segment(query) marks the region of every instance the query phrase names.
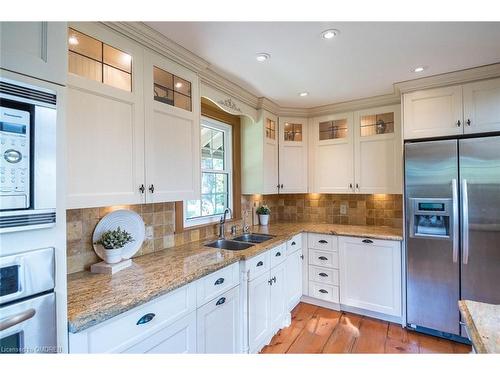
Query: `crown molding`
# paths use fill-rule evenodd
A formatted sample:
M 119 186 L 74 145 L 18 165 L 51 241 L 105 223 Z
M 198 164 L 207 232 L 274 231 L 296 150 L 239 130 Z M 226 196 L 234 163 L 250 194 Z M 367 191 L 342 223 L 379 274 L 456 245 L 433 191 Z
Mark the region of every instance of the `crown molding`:
M 223 94 L 256 110 L 264 109 L 278 116 L 301 117 L 313 117 L 374 107 L 396 104 L 401 103 L 401 94 L 407 92 L 486 79 L 500 77 L 500 62 L 493 64 L 411 80 L 393 83 L 393 93 L 308 108 L 282 107 L 265 97 L 258 97 L 239 85 L 233 82 L 222 73 L 215 71 L 210 63 L 165 36 L 142 22 L 103 22 L 103 24 L 127 37 L 193 71 L 197 73 L 200 79 L 200 83 L 219 91 Z

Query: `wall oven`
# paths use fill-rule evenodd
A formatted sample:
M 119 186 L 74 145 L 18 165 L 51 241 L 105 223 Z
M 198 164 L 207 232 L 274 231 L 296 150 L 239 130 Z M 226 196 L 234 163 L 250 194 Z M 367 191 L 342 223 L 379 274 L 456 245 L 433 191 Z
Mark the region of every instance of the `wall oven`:
M 56 219 L 56 94 L 50 90 L 6 79 L 0 77 L 0 233 L 54 226 Z
M 46 248 L 0 258 L 0 354 L 47 353 L 58 352 L 57 346 L 55 296 L 54 289 L 55 284 L 54 277 L 54 248 Z

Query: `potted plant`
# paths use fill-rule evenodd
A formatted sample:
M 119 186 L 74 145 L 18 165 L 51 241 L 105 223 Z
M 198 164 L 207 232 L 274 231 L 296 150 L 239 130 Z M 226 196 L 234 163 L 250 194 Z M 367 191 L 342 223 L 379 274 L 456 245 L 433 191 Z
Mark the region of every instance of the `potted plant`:
M 104 251 L 104 261 L 109 264 L 119 263 L 122 259 L 122 248 L 127 244 L 134 241 L 134 240 L 130 233 L 118 227 L 117 229 L 113 230 L 109 230 L 103 233 L 100 239 L 95 243 L 98 245 L 103 247 Z
M 256 211 L 256 213 L 259 215 L 259 219 L 260 225 L 264 225 L 262 226 L 268 225 L 270 213 L 272 213 L 267 205 L 261 205 Z

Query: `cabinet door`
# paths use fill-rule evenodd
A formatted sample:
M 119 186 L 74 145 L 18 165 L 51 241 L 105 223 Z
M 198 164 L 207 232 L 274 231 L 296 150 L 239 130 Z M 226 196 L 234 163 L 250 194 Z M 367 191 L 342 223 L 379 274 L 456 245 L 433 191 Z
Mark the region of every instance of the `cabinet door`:
M 78 29 L 133 56 L 132 57 L 132 92 L 119 89 L 73 74 L 68 75 L 66 124 L 67 160 L 67 208 L 93 207 L 144 203 L 144 196 L 139 189 L 144 183 L 144 121 L 142 48 L 126 39 L 120 37 L 106 29 L 88 25 Z
M 287 311 L 291 311 L 299 302 L 302 295 L 302 284 L 303 280 L 302 279 L 303 269 L 302 250 L 299 249 L 293 253 L 288 255 L 286 261 L 286 285 Z
M 144 83 L 146 134 L 146 172 L 147 202 L 156 202 L 173 201 L 189 199 L 200 199 L 200 179 L 201 175 L 200 146 L 200 103 L 198 78 L 196 74 L 161 56 L 146 51 L 144 70 Z M 174 91 L 175 87 L 179 84 L 190 87 L 190 97 Z M 176 107 L 176 98 L 183 99 L 184 108 Z M 163 75 L 170 77 L 171 84 L 163 82 Z M 160 91 L 165 90 L 165 97 Z M 168 89 L 163 87 L 169 85 Z
M 196 312 L 192 312 L 191 314 L 154 333 L 142 341 L 123 352 L 131 354 L 133 353 L 140 354 L 148 353 L 159 354 L 169 354 L 192 353 L 196 353 Z
M 322 118 L 318 118 L 314 120 L 311 132 L 313 150 L 309 166 L 312 170 L 313 178 L 313 192 L 318 193 L 351 193 L 354 191 L 353 138 L 353 118 L 352 113 L 345 113 Z
M 379 193 L 392 194 L 402 194 L 402 143 L 400 129 L 400 105 L 395 105 L 354 112 L 355 130 L 355 191 L 366 194 Z
M 401 316 L 401 295 L 402 291 L 401 282 L 401 244 L 397 241 L 376 240 L 347 237 L 339 237 L 340 255 L 340 303 L 346 305 L 394 316 Z
M 280 193 L 307 193 L 307 182 L 308 178 L 307 173 L 307 136 L 306 119 L 296 118 L 279 118 L 279 175 Z
M 278 184 L 279 180 L 278 169 L 278 121 L 277 117 L 267 112 L 263 111 L 262 116 L 264 136 L 263 155 L 263 194 L 269 194 L 278 193 Z
M 447 87 L 418 91 L 404 94 L 404 103 L 403 107 L 404 113 L 404 139 L 413 139 L 446 136 L 463 134 L 462 90 L 462 86 L 451 86 Z
M 257 351 L 267 342 L 265 342 L 271 333 L 271 308 L 270 279 L 270 275 L 267 271 L 266 273 L 253 280 L 248 283 L 248 333 L 249 349 L 252 354 Z
M 67 67 L 67 24 L 64 22 L 0 22 L 0 67 L 8 70 L 64 85 L 66 83 Z
M 500 79 L 483 81 L 470 83 L 463 86 L 464 108 L 464 122 L 465 120 L 464 132 L 468 134 L 473 133 L 500 131 Z
M 240 331 L 239 286 L 223 294 L 201 307 L 197 311 L 197 341 L 198 353 L 212 353 L 216 354 L 227 353 L 238 353 L 241 351 L 240 346 Z
M 271 328 L 273 333 L 284 326 L 284 322 L 285 312 L 287 301 L 286 292 L 285 267 L 285 263 L 282 263 L 271 269 L 271 275 L 272 283 L 270 288 L 271 308 Z

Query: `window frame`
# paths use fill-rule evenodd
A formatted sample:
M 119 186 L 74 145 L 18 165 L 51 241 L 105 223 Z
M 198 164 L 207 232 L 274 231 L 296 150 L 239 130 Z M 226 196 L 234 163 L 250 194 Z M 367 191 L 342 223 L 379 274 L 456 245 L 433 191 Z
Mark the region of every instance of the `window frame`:
M 224 152 L 224 170 L 205 169 L 201 168 L 200 175 L 200 179 L 204 171 L 210 173 L 227 173 L 228 179 L 227 187 L 228 189 L 228 208 L 233 209 L 233 155 L 232 132 L 233 130 L 231 125 L 215 119 L 204 116 L 201 116 L 200 131 L 200 138 L 201 136 L 201 127 L 208 127 L 223 132 L 224 136 L 224 143 L 225 147 Z M 219 221 L 222 214 L 218 214 L 188 218 L 187 215 L 187 200 L 183 200 L 183 227 L 187 228 L 201 225 L 214 223 Z M 201 141 L 200 144 L 200 156 L 199 163 L 201 164 Z M 233 217 L 235 213 L 233 213 L 228 217 L 228 219 Z M 201 200 L 201 191 L 199 199 Z

